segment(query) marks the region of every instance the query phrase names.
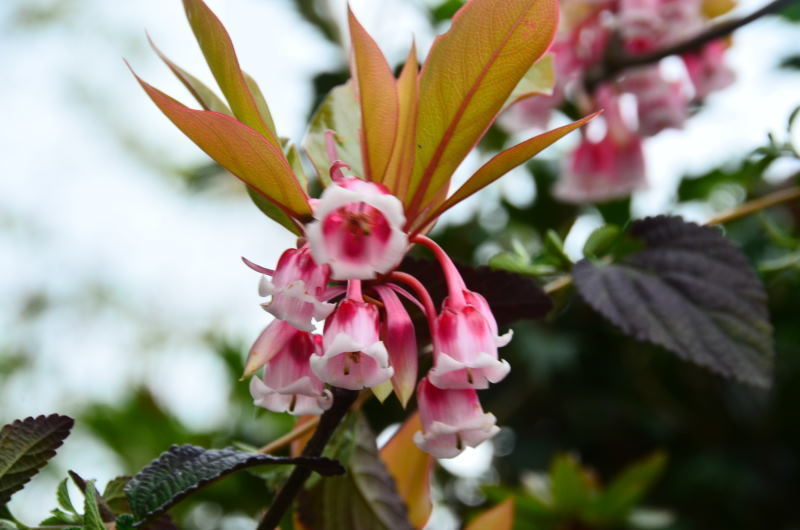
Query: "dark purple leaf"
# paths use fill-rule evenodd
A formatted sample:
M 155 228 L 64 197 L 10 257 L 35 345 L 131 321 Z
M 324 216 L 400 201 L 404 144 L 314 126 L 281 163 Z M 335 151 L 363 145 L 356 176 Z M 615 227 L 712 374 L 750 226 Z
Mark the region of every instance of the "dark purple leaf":
M 760 386 L 769 386 L 772 367 L 772 328 L 769 321 L 766 295 L 762 284 L 739 249 L 723 236 L 719 229 L 685 222 L 678 217 L 660 216 L 634 221 L 628 233 L 643 243 L 646 248 L 629 254 L 617 263 L 605 264 L 582 260 L 573 267 L 573 275 L 576 287 L 584 300 L 626 334 L 663 347 L 686 359 L 707 367 L 722 375 Z

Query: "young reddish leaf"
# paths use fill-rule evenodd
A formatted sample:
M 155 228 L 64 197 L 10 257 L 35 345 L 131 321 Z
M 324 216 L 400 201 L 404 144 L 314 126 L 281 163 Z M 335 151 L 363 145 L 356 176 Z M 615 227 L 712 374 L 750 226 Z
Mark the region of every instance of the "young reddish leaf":
M 165 56 L 148 35 L 148 41 L 155 52 L 189 91 L 197 101 L 204 109 L 232 116 L 232 113 L 223 100 L 218 96 L 208 87 L 198 79 L 184 70 Z
M 431 455 L 420 450 L 413 441 L 414 433 L 422 429 L 419 414 L 414 412 L 403 424 L 397 432 L 381 450 L 380 455 L 389 473 L 393 478 L 399 494 L 407 506 L 409 520 L 416 529 L 424 527 L 430 516 L 432 509 L 430 485 L 434 461 Z
M 416 131 L 416 160 L 407 201 L 413 214 L 448 184 L 452 173 L 490 125 L 518 83 L 533 64 L 546 50 L 554 37 L 558 16 L 556 0 L 506 0 L 500 9 L 494 0 L 471 0 L 454 16 L 450 30 L 436 39 L 420 74 L 420 106 Z
M 300 186 L 292 170 L 282 152 L 257 132 L 229 116 L 213 112 L 190 109 L 142 80 L 134 73 L 138 81 L 153 101 L 166 116 L 204 151 L 222 166 L 280 207 L 287 213 L 296 217 L 302 217 L 312 215 L 307 196 Z
M 435 219 L 445 211 L 493 182 L 514 168 L 526 162 L 542 150 L 572 131 L 582 126 L 599 114 L 595 113 L 577 121 L 541 134 L 529 139 L 499 153 L 486 163 L 475 173 L 452 195 L 447 199 L 421 222 L 414 228 L 420 228 Z
M 397 135 L 389 164 L 383 183 L 394 195 L 401 197 L 405 196 L 413 168 L 415 147 L 415 132 L 418 103 L 418 63 L 416 53 L 416 47 L 413 42 L 407 59 L 397 82 L 399 104 L 399 117 Z
M 501 503 L 483 512 L 468 525 L 464 530 L 511 530 L 513 526 L 514 512 L 514 503 L 511 497 Z
M 504 105 L 504 109 L 515 103 L 533 96 L 542 95 L 551 95 L 553 87 L 555 83 L 555 72 L 554 67 L 553 54 L 549 53 L 536 62 L 526 73 L 514 89 Z
M 220 21 L 202 0 L 184 0 L 183 2 L 187 17 L 200 47 L 212 72 L 236 118 L 261 134 L 272 144 L 280 150 L 280 144 L 273 128 L 270 127 L 271 119 L 268 113 L 264 114 L 260 111 L 258 102 L 251 91 L 245 76 L 241 70 L 229 35 Z
M 276 128 L 265 98 L 259 86 L 253 77 L 246 72 L 242 72 L 248 87 L 252 94 L 259 113 L 264 119 L 267 125 L 272 132 L 277 135 Z
M 352 74 L 356 82 L 356 92 L 361 105 L 362 127 L 361 136 L 365 175 L 366 180 L 382 182 L 391 156 L 397 131 L 398 117 L 398 96 L 394 76 L 383 54 L 377 44 L 361 25 L 348 6 L 348 16 L 352 47 Z

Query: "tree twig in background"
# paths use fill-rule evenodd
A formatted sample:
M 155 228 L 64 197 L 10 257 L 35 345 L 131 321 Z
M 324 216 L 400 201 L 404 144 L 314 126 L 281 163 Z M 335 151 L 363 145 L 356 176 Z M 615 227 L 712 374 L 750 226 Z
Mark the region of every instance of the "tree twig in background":
M 724 224 L 741 218 L 776 205 L 789 202 L 796 200 L 800 200 L 800 187 L 793 187 L 774 192 L 763 197 L 746 202 L 730 210 L 712 218 L 706 223 L 709 225 L 715 225 Z
M 588 72 L 585 85 L 591 89 L 603 82 L 628 69 L 653 64 L 669 56 L 682 54 L 696 50 L 713 41 L 729 35 L 738 29 L 766 15 L 775 13 L 800 0 L 775 0 L 748 15 L 718 23 L 695 36 L 662 49 L 647 53 L 631 55 L 618 52 L 608 54 L 604 62 L 595 70 Z

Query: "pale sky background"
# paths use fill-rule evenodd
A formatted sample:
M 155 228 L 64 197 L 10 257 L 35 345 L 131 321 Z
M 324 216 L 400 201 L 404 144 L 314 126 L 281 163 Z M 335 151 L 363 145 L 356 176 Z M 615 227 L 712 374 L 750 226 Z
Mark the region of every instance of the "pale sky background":
M 0 3 L 0 98 L 4 108 L 0 142 L 0 357 L 22 352 L 32 364 L 0 389 L 0 422 L 44 412 L 77 413 L 87 402 L 117 403 L 136 382 L 147 381 L 166 408 L 191 427 L 201 429 L 226 425 L 226 394 L 235 382 L 227 379 L 221 363 L 201 337 L 210 331 L 242 342 L 251 341 L 266 322 L 256 291 L 257 275 L 240 263 L 240 255 L 269 266 L 293 240 L 241 196 L 226 188 L 195 194 L 184 189 L 174 171 L 205 161 L 204 155 L 153 107 L 124 66 L 124 56 L 145 80 L 188 103 L 192 100 L 146 45 L 145 28 L 168 56 L 205 81 L 212 83 L 178 0 L 139 0 L 131 3 L 106 0 L 6 0 Z M 777 70 L 781 57 L 800 52 L 798 28 L 772 17 L 739 31 L 727 58 L 739 77 L 736 85 L 710 97 L 707 108 L 682 131 L 668 131 L 646 143 L 652 189 L 637 195 L 634 208 L 640 216 L 668 210 L 675 180 L 686 172 L 699 172 L 762 145 L 769 130 L 783 138 L 787 114 L 800 103 L 800 74 Z M 301 139 L 312 96 L 311 78 L 317 73 L 336 69 L 344 56 L 298 16 L 288 0 L 208 0 L 231 33 L 243 66 L 261 83 L 281 135 Z M 422 10 L 423 0 L 353 0 L 354 10 L 394 63 L 403 59 L 413 33 L 423 57 L 433 37 Z M 57 470 L 75 467 L 103 482 L 123 469 L 113 455 L 79 428 L 54 463 Z M 34 499 L 53 499 L 54 482 L 45 477 L 13 500 L 11 509 L 30 522 L 44 513 Z M 485 192 L 479 206 L 491 209 L 491 198 L 503 192 L 517 201 L 534 196 L 527 177 L 516 174 Z M 23 26 L 17 16 L 23 9 L 65 6 L 70 11 L 55 23 Z M 50 304 L 38 318 L 23 321 L 19 314 L 34 292 L 46 297 Z M 595 222 L 588 214 L 568 241 L 571 252 L 578 248 Z M 470 475 L 480 459 L 483 470 L 490 464 L 485 453 L 467 458 L 460 472 Z M 480 202 L 470 201 L 448 217 L 454 223 L 471 215 Z M 344 15 L 344 0 L 331 1 L 332 11 Z M 757 8 L 762 2 L 744 0 L 741 13 Z M 698 219 L 709 212 L 692 210 L 683 213 Z M 439 529 L 455 524 L 442 514 Z

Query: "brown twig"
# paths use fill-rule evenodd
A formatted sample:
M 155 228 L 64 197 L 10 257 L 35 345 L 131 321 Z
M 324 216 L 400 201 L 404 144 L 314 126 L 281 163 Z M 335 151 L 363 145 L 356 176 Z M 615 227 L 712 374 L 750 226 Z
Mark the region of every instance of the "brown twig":
M 292 430 L 286 434 L 260 448 L 258 452 L 266 454 L 272 453 L 290 444 L 294 441 L 304 436 L 318 425 L 320 420 L 320 416 L 316 416 L 309 421 Z
M 727 223 L 776 205 L 796 200 L 800 200 L 800 187 L 793 187 L 774 192 L 763 197 L 746 202 L 728 211 L 714 217 L 706 223 L 713 226 Z
M 326 445 L 342 420 L 356 400 L 359 395 L 357 391 L 347 390 L 339 388 L 332 388 L 334 397 L 332 406 L 321 416 L 316 430 L 302 452 L 302 456 L 316 457 L 321 455 Z M 311 473 L 308 468 L 297 466 L 293 470 L 286 482 L 258 526 L 256 530 L 272 530 L 277 527 Z
M 586 86 L 592 88 L 605 81 L 628 69 L 654 64 L 664 58 L 674 55 L 678 55 L 694 51 L 713 41 L 729 35 L 738 29 L 766 15 L 777 12 L 799 0 L 774 0 L 768 4 L 748 15 L 715 24 L 697 35 L 675 44 L 652 52 L 634 55 L 625 54 L 620 52 L 608 54 L 604 62 L 595 70 L 588 73 L 586 79 Z

